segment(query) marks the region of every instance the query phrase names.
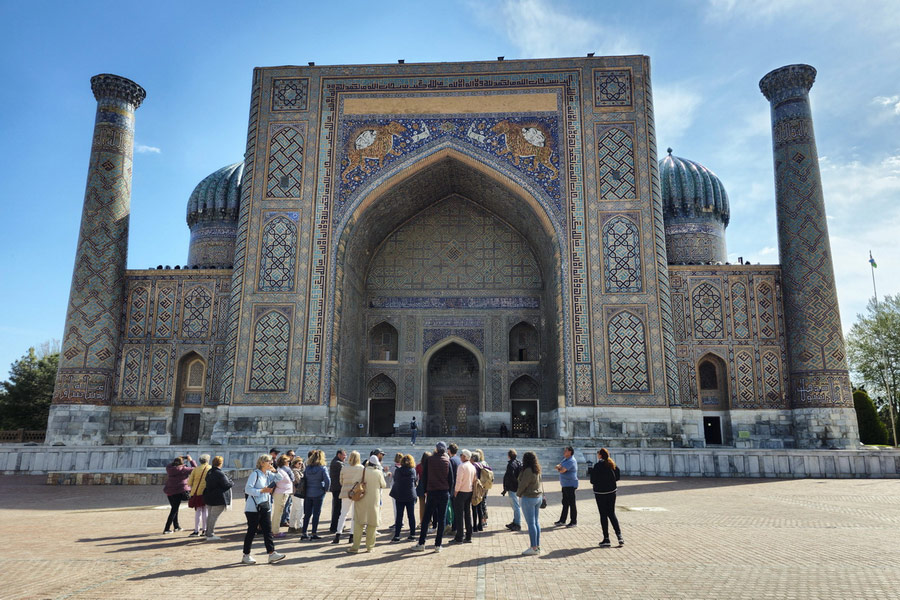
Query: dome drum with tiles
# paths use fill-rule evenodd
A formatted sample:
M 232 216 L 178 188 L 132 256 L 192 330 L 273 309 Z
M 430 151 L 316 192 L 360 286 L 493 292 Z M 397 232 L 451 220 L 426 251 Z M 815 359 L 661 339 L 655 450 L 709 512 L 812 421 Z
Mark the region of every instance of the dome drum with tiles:
M 243 162 L 239 162 L 220 169 L 203 179 L 196 187 L 190 197 L 187 209 L 187 222 L 191 232 L 188 265 L 210 268 L 230 268 L 233 262 L 235 240 L 240 203 Z
M 660 161 L 660 176 L 668 260 L 668 264 L 705 264 L 724 263 L 727 257 L 725 231 L 730 218 L 727 193 L 718 177 L 710 170 L 696 162 L 674 156 L 670 147 L 667 156 Z

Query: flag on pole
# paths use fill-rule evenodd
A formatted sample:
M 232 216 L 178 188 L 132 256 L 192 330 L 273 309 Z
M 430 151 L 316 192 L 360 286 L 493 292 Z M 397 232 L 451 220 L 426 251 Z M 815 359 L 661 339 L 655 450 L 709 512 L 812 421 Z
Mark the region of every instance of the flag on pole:
M 870 252 L 870 257 L 868 262 L 869 262 L 872 267 L 873 268 L 877 268 L 877 266 L 876 262 L 873 257 L 871 251 Z

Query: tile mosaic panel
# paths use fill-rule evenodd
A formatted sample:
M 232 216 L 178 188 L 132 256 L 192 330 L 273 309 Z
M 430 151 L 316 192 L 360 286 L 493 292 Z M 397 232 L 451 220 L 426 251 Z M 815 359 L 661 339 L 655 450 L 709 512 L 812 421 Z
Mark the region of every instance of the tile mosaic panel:
M 731 312 L 733 336 L 738 339 L 749 339 L 751 334 L 749 320 L 748 306 L 746 284 L 739 282 L 731 284 Z
M 145 287 L 137 286 L 131 292 L 131 297 L 128 306 L 128 324 L 126 330 L 126 335 L 130 337 L 143 337 L 147 332 L 147 322 L 149 310 L 149 292 Z
M 622 123 L 613 125 L 605 124 L 596 126 L 598 166 L 598 195 L 601 200 L 612 200 L 633 199 L 637 197 L 637 188 L 635 162 L 634 131 L 634 123 Z
M 632 219 L 622 215 L 618 215 L 611 218 L 604 223 L 602 229 L 602 234 L 604 269 L 604 284 L 606 293 L 638 293 L 643 291 L 640 242 L 639 229 Z
M 754 360 L 752 350 L 746 349 L 735 351 L 734 360 L 734 368 L 736 387 L 733 395 L 734 399 L 734 407 L 744 409 L 757 407 L 754 385 L 755 380 L 754 365 Z
M 211 328 L 213 296 L 204 286 L 197 286 L 191 288 L 184 293 L 183 304 L 181 333 L 184 338 L 200 339 L 208 336 Z
M 275 78 L 272 83 L 271 111 L 302 111 L 307 109 L 308 104 L 309 78 Z
M 713 339 L 721 339 L 725 338 L 722 298 L 718 289 L 707 281 L 694 288 L 691 301 L 693 312 L 693 334 L 696 339 L 708 340 Z
M 606 336 L 608 351 L 608 379 L 611 393 L 623 393 L 634 392 L 645 393 L 650 391 L 649 367 L 647 357 L 646 330 L 643 316 L 636 308 L 619 310 L 607 308 Z
M 624 109 L 631 108 L 633 101 L 633 94 L 632 71 L 627 68 L 622 69 L 593 69 L 594 95 L 594 106 L 600 108 Z
M 268 219 L 261 234 L 258 288 L 260 292 L 281 292 L 294 291 L 295 278 L 298 235 L 297 223 L 299 219 L 299 211 L 288 213 L 266 213 Z
M 302 124 L 294 125 L 285 125 L 280 123 L 271 125 L 267 171 L 266 196 L 270 198 L 297 198 L 301 197 L 302 183 L 304 139 L 302 131 L 304 128 Z
M 256 320 L 253 329 L 253 346 L 248 377 L 248 391 L 253 392 L 287 391 L 291 333 L 291 325 L 289 317 L 278 310 L 273 309 L 262 313 Z

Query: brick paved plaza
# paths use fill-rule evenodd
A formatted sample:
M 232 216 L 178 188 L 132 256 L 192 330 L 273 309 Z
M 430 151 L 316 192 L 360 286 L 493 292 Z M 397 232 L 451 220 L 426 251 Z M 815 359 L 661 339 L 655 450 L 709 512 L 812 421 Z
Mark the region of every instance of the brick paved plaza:
M 410 553 L 410 543 L 390 544 L 390 533 L 380 534 L 374 553 L 349 556 L 346 543 L 301 542 L 293 535 L 276 545 L 288 557 L 278 565 L 267 566 L 261 539 L 253 546 L 259 565 L 239 565 L 244 527 L 242 492 L 233 511 L 224 513 L 216 530 L 225 539 L 214 544 L 187 537 L 193 523 L 193 510 L 181 508 L 182 533 L 162 536 L 166 499 L 158 486 L 46 486 L 42 476 L 0 477 L 0 598 L 280 598 L 598 598 L 828 598 L 900 598 L 900 480 L 629 479 L 621 481 L 618 512 L 627 543 L 623 548 L 599 549 L 600 527 L 595 504 L 583 480 L 579 494 L 579 527 L 568 529 L 551 526 L 559 515 L 559 484 L 545 485 L 551 506 L 542 513 L 542 556 L 522 557 L 528 534 L 507 532 L 503 525 L 511 519 L 508 504 L 495 488 L 489 497 L 489 528 L 471 544 L 446 548 L 443 553 Z M 392 523 L 387 504 L 383 510 L 383 525 Z M 322 515 L 330 515 L 327 498 Z

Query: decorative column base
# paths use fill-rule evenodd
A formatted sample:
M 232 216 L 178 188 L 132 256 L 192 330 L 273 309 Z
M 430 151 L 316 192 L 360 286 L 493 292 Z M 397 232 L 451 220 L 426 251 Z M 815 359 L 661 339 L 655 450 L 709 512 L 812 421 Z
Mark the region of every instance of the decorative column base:
M 57 404 L 50 407 L 45 443 L 49 445 L 58 445 L 95 446 L 104 444 L 109 426 L 110 414 L 110 406 L 67 404 Z

